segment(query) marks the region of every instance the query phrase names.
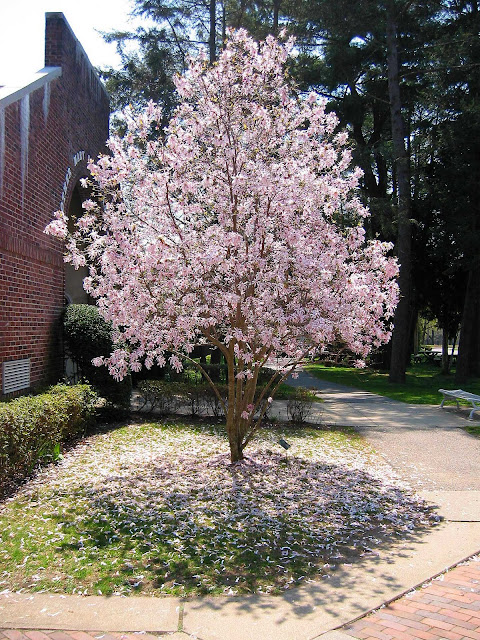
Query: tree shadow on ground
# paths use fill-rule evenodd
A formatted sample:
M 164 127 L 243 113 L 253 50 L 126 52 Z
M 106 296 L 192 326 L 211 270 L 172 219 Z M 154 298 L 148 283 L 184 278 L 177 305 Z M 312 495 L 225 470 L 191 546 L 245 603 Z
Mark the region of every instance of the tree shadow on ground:
M 92 563 L 91 571 L 86 570 L 84 580 L 101 586 L 104 592 L 133 592 L 163 594 L 211 594 L 280 593 L 309 579 L 327 579 L 344 566 L 361 558 L 374 557 L 379 548 L 412 536 L 420 536 L 438 521 L 426 504 L 401 489 L 363 470 L 290 456 L 288 460 L 282 455 L 264 448 L 241 464 L 230 465 L 225 454 L 202 459 L 187 453 L 157 459 L 153 462 L 124 469 L 89 486 L 76 489 L 79 498 L 88 499 L 89 508 L 81 514 L 59 514 L 56 519 L 64 534 L 64 542 L 55 549 L 62 557 L 80 550 Z M 116 557 L 116 571 L 111 568 L 108 560 Z M 102 561 L 109 570 L 102 571 Z

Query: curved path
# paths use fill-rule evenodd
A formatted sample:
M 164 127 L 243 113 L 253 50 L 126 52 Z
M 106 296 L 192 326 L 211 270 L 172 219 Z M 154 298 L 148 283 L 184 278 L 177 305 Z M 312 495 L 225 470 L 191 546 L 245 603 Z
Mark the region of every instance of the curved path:
M 408 482 L 428 500 L 437 504 L 445 523 L 426 533 L 417 535 L 391 548 L 380 549 L 378 555 L 368 555 L 351 566 L 340 566 L 321 582 L 310 583 L 279 596 L 255 596 L 181 599 L 175 598 L 116 598 L 0 593 L 0 640 L 117 640 L 150 639 L 147 634 L 164 635 L 175 640 L 193 638 L 200 640 L 347 640 L 352 637 L 386 640 L 390 638 L 436 640 L 440 638 L 480 640 L 480 616 L 479 570 L 476 564 L 468 574 L 461 566 L 418 593 L 423 597 L 431 588 L 430 603 L 415 595 L 371 616 L 366 615 L 480 551 L 480 442 L 462 430 L 467 418 L 453 410 L 435 407 L 407 405 L 361 391 L 327 383 L 303 373 L 294 383 L 312 387 L 322 393 L 325 402 L 316 404 L 313 421 L 353 427 L 359 430 Z M 285 415 L 286 403 L 278 402 L 274 408 L 279 415 Z
M 444 407 L 425 405 L 411 405 L 363 391 L 320 380 L 305 372 L 301 372 L 296 380 L 289 381 L 296 386 L 304 386 L 319 391 L 324 402 L 316 411 L 311 420 L 334 425 L 351 426 L 360 431 L 397 471 L 406 480 L 417 490 L 480 491 L 480 438 L 469 435 L 463 428 L 469 424 L 467 408 L 458 411 L 455 406 Z

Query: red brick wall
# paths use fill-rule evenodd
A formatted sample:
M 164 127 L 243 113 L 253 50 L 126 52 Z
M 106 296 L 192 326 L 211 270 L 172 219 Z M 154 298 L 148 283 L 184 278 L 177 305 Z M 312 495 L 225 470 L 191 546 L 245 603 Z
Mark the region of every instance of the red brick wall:
M 57 321 L 64 304 L 64 269 L 61 243 L 42 232 L 54 213 L 61 206 L 63 189 L 66 184 L 65 207 L 67 212 L 72 192 L 79 178 L 85 176 L 88 156 L 95 157 L 103 150 L 108 133 L 108 99 L 83 50 L 71 31 L 62 14 L 46 14 L 46 67 L 60 66 L 63 74 L 49 83 L 49 88 L 42 87 L 33 91 L 29 95 L 3 108 L 4 132 L 4 152 L 0 164 L 4 171 L 0 196 L 0 363 L 27 357 L 31 358 L 31 385 L 58 378 L 62 374 L 63 358 L 59 344 Z M 21 113 L 27 114 L 29 102 L 28 154 L 24 125 L 23 150 Z M 85 158 L 74 157 L 80 151 L 85 151 Z

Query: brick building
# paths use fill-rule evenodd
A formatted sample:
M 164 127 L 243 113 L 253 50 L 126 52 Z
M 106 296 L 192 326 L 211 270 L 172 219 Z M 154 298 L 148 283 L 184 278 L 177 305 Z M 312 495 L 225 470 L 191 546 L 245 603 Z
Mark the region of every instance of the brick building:
M 66 299 L 73 302 L 85 302 L 81 284 L 82 274 L 66 272 L 62 257 L 63 249 L 61 242 L 42 233 L 55 210 L 62 209 L 70 215 L 75 215 L 85 197 L 78 181 L 87 175 L 87 157 L 96 157 L 103 149 L 108 135 L 109 101 L 104 88 L 62 13 L 46 13 L 45 68 L 17 87 L 0 86 L 0 353 L 1 397 L 21 392 L 41 383 L 58 379 L 62 372 L 63 359 L 59 337 L 58 319 Z

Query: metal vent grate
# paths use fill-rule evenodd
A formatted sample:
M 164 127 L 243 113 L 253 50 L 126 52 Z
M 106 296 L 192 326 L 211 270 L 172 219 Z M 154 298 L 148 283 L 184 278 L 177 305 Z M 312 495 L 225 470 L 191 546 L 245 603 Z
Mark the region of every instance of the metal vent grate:
M 3 363 L 3 394 L 7 394 L 24 389 L 30 388 L 30 358 L 22 359 Z

